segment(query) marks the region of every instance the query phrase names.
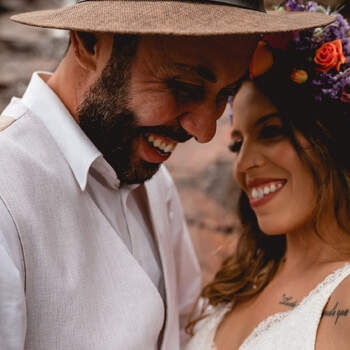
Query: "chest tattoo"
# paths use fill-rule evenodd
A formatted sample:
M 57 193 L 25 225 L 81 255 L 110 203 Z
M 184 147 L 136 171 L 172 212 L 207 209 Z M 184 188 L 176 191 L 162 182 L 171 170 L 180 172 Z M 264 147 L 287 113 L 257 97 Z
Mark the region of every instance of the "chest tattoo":
M 298 305 L 297 301 L 291 296 L 287 296 L 284 292 L 282 295 L 282 299 L 280 300 L 279 304 L 291 307 L 292 308 L 293 308 Z

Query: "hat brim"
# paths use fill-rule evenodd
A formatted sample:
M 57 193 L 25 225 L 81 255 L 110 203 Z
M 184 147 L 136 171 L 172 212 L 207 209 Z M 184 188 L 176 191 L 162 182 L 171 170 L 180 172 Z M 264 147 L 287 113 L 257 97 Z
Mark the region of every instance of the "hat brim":
M 171 0 L 122 0 L 118 1 L 89 1 L 79 4 L 58 9 L 31 12 L 15 15 L 11 17 L 13 21 L 28 25 L 40 27 L 93 32 L 108 32 L 117 33 L 140 34 L 191 35 L 197 36 L 216 35 L 269 33 L 295 31 L 327 25 L 333 22 L 333 17 L 320 13 L 281 11 L 272 11 L 262 12 L 218 4 L 199 2 L 190 2 Z

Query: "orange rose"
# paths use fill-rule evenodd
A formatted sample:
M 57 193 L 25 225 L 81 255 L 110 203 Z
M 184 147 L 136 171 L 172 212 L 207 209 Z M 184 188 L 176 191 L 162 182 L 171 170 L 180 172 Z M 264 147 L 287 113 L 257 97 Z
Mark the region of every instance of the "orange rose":
M 296 70 L 296 69 L 292 72 L 291 77 L 292 81 L 299 84 L 305 83 L 308 79 L 308 75 L 306 71 L 304 70 Z
M 252 79 L 263 74 L 271 68 L 273 64 L 273 56 L 271 52 L 267 47 L 265 42 L 264 41 L 260 41 L 253 55 L 250 65 L 250 79 Z
M 342 43 L 340 39 L 338 39 L 331 42 L 328 42 L 324 44 L 316 51 L 316 55 L 314 61 L 318 66 L 316 69 L 321 72 L 327 72 L 331 69 L 335 67 L 339 72 L 340 66 L 346 62 L 346 58 L 343 54 Z

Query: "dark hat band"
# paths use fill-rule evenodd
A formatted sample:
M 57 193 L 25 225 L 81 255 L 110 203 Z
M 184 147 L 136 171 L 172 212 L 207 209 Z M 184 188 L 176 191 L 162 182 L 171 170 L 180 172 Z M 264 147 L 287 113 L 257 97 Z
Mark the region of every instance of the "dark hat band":
M 242 8 L 249 9 L 262 12 L 266 12 L 265 9 L 264 4 L 264 0 L 179 0 L 184 2 L 203 3 L 216 3 L 220 4 L 233 6 Z M 90 1 L 96 1 L 96 0 L 76 0 L 77 4 Z M 156 1 L 166 1 L 164 0 L 153 0 Z M 102 0 L 98 0 L 97 1 L 101 1 Z M 128 0 L 123 0 L 126 1 Z

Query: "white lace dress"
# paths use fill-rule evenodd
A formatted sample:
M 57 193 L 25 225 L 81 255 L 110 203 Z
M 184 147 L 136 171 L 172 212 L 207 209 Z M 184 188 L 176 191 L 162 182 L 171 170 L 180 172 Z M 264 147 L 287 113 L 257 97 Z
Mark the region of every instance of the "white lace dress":
M 328 276 L 314 289 L 294 308 L 288 311 L 274 314 L 262 321 L 244 341 L 238 350 L 315 350 L 316 334 L 323 310 L 329 298 L 338 285 L 350 274 L 350 264 L 348 263 L 341 268 L 338 269 Z M 217 350 L 214 341 L 216 331 L 218 327 L 225 315 L 230 309 L 230 305 L 225 304 L 217 306 L 208 317 L 199 323 L 195 334 L 185 349 L 186 350 Z

